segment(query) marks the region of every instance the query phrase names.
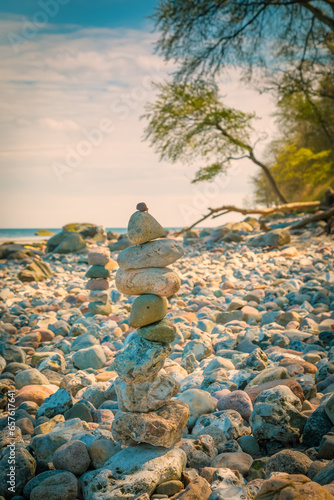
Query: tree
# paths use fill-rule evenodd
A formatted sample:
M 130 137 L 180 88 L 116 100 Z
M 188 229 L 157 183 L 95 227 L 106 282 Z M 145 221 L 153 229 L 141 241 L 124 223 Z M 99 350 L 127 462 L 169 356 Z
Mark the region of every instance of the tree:
M 334 180 L 334 108 L 332 99 L 327 96 L 334 91 L 334 82 L 324 78 L 319 85 L 320 96 L 311 100 L 304 92 L 289 94 L 285 95 L 278 103 L 278 108 L 276 115 L 280 136 L 270 144 L 268 153 L 269 161 L 272 165 L 271 172 L 279 184 L 282 190 L 290 200 L 308 200 L 321 197 L 324 193 L 330 182 Z M 256 201 L 269 205 L 279 200 L 273 195 L 264 175 L 258 175 L 254 178 Z
M 157 45 L 157 51 L 163 55 L 166 60 L 174 60 L 178 63 L 177 79 L 191 80 L 195 76 L 214 75 L 222 69 L 232 66 L 237 66 L 242 69 L 243 76 L 248 79 L 252 79 L 254 67 L 266 69 L 270 79 L 269 86 L 273 85 L 281 91 L 284 86 L 300 90 L 306 85 L 309 93 L 316 92 L 318 81 L 326 74 L 330 79 L 334 76 L 332 56 L 334 52 L 334 0 L 161 0 L 153 18 L 156 28 L 161 33 Z
M 174 163 L 179 160 L 188 163 L 201 159 L 207 164 L 199 169 L 193 182 L 211 180 L 217 175 L 226 171 L 233 161 L 247 158 L 261 168 L 276 196 L 285 204 L 286 200 L 279 189 L 269 169 L 256 155 L 254 148 L 250 141 L 253 130 L 252 121 L 256 115 L 247 113 L 225 106 L 220 100 L 217 84 L 213 82 L 207 83 L 199 79 L 196 83 L 165 83 L 155 85 L 160 92 L 155 102 L 147 105 L 145 117 L 150 121 L 146 129 L 146 138 L 160 155 L 160 159 L 167 159 Z

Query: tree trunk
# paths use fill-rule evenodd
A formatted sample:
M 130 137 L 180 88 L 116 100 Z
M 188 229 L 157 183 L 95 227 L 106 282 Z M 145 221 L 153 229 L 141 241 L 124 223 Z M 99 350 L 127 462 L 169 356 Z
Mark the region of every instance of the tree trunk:
M 249 154 L 249 158 L 262 169 L 268 180 L 273 190 L 279 199 L 283 204 L 287 204 L 288 202 L 287 200 L 281 192 L 278 187 L 275 180 L 272 175 L 269 168 L 267 166 L 257 159 L 255 157 L 252 151 Z

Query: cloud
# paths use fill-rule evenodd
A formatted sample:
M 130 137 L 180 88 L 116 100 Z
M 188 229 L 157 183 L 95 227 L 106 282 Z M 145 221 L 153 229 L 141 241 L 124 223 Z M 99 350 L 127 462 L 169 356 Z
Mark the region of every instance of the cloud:
M 2 71 L 0 76 L 2 113 L 0 119 L 2 148 L 1 195 L 2 205 L 0 227 L 58 227 L 70 220 L 87 220 L 115 227 L 124 226 L 128 216 L 138 200 L 145 199 L 161 222 L 167 226 L 181 226 L 185 223 L 184 204 L 199 213 L 207 206 L 218 206 L 226 202 L 240 204 L 250 189 L 249 180 L 256 170 L 248 161 L 240 162 L 241 170 L 237 175 L 230 175 L 228 184 L 221 182 L 213 195 L 208 195 L 208 185 L 191 185 L 194 172 L 200 165 L 188 167 L 160 162 L 156 154 L 142 141 L 145 122 L 139 120 L 146 102 L 153 99 L 152 79 L 167 78 L 172 69 L 153 53 L 154 35 L 143 31 L 118 29 L 77 28 L 71 31 L 59 33 L 51 32 L 39 33 L 16 54 L 9 45 L 0 45 Z M 275 130 L 273 119 L 270 115 L 275 107 L 267 96 L 261 96 L 239 84 L 237 71 L 232 71 L 229 77 L 222 78 L 221 88 L 227 104 L 248 111 L 255 111 L 263 118 L 256 125 L 258 131 L 266 130 L 270 136 Z M 96 144 L 91 145 L 89 155 L 80 155 L 80 162 L 69 172 L 63 172 L 63 181 L 59 183 L 54 164 L 64 165 L 69 154 L 76 155 L 93 136 Z M 101 125 L 108 120 L 110 127 L 108 132 L 101 132 Z M 204 195 L 203 207 L 197 200 Z M 0 30 L 8 26 L 0 23 Z

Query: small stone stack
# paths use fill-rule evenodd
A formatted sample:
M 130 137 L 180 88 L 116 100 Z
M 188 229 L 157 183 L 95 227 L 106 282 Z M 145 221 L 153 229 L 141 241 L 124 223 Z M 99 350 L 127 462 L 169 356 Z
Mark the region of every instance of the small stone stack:
M 114 359 L 113 368 L 119 375 L 115 382 L 119 409 L 113 422 L 112 430 L 115 440 L 126 445 L 144 443 L 169 448 L 181 439 L 182 433 L 189 417 L 189 408 L 185 403 L 171 399 L 179 391 L 179 383 L 162 370 L 165 360 L 172 350 L 170 344 L 175 340 L 176 330 L 173 324 L 164 318 L 167 312 L 167 297 L 176 293 L 181 285 L 179 275 L 167 267 L 183 255 L 183 249 L 181 243 L 175 240 L 165 238 L 166 232 L 158 222 L 149 214 L 145 203 L 139 203 L 136 211 L 130 218 L 128 226 L 128 237 L 133 246 L 122 251 L 118 258 L 119 269 L 116 275 L 116 288 L 123 293 L 138 296 L 133 303 L 130 316 L 130 325 L 137 329 L 127 347 Z
M 107 248 L 99 247 L 95 247 L 88 253 L 88 264 L 92 266 L 87 272 L 85 277 L 89 278 L 86 288 L 90 290 L 89 299 L 90 302 L 88 306 L 89 310 L 93 315 L 98 314 L 108 316 L 112 310 L 108 291 L 109 287 L 110 271 L 106 266 L 110 261 L 110 253 Z

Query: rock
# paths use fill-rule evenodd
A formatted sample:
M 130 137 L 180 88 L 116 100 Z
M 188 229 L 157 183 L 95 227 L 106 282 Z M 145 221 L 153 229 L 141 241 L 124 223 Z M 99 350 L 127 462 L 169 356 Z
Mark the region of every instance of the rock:
M 91 313 L 95 315 L 99 314 L 100 315 L 108 316 L 110 315 L 112 311 L 112 307 L 110 303 L 105 304 L 101 302 L 91 302 L 88 304 L 88 308 Z
M 248 472 L 253 462 L 253 458 L 246 453 L 241 452 L 237 453 L 223 453 L 214 458 L 212 462 L 212 467 L 222 468 L 226 468 L 239 471 L 244 477 Z
M 93 265 L 86 273 L 85 277 L 88 278 L 104 279 L 110 277 L 110 270 L 102 266 L 97 265 Z
M 193 481 L 190 482 L 185 490 L 178 493 L 171 498 L 171 500 L 207 500 L 211 493 L 211 489 L 208 482 L 204 478 L 200 477 L 196 477 Z
M 208 435 L 203 435 L 195 439 L 182 439 L 178 444 L 179 447 L 184 450 L 187 456 L 187 466 L 196 469 L 202 469 L 203 467 L 210 466 L 212 459 L 216 456 L 217 452 L 216 448 L 214 446 L 214 441 L 212 437 Z
M 35 259 L 29 264 L 28 264 L 27 268 L 19 272 L 18 277 L 21 281 L 26 282 L 30 282 L 35 281 L 39 282 L 44 280 L 53 276 L 53 274 L 48 264 L 39 259 Z
M 120 411 L 137 412 L 148 412 L 157 410 L 163 406 L 169 400 L 176 395 L 179 389 L 180 385 L 172 376 L 161 374 L 151 381 L 138 383 L 127 383 L 118 378 L 115 380 L 115 387 Z
M 295 450 L 286 449 L 279 452 L 268 459 L 266 466 L 266 473 L 268 477 L 272 472 L 282 472 L 290 474 L 300 474 L 307 475 L 309 469 L 313 461 L 305 454 Z
M 137 330 L 138 335 L 149 341 L 155 341 L 167 343 L 171 343 L 175 340 L 176 334 L 176 329 L 174 325 L 169 321 L 164 319 L 162 320 L 142 327 Z
M 203 415 L 200 417 L 198 419 L 195 426 L 192 431 L 192 434 L 196 436 L 203 433 L 212 425 L 216 427 L 223 432 L 227 440 L 235 439 L 235 440 L 244 435 L 250 434 L 251 430 L 249 426 L 244 424 L 246 424 L 239 413 L 233 410 L 225 410 L 209 415 Z
M 31 444 L 31 446 L 35 453 L 38 460 L 52 461 L 53 454 L 60 446 L 68 441 L 77 434 L 85 430 L 80 419 L 74 418 L 68 421 L 58 423 L 48 434 L 43 434 L 33 437 Z
M 23 496 L 25 499 L 29 499 L 31 494 L 32 490 L 41 484 L 41 482 L 50 477 L 56 475 L 63 474 L 64 472 L 65 471 L 51 470 L 46 470 L 45 472 L 39 473 L 24 486 L 23 492 Z
M 256 370 L 260 371 L 265 369 L 266 368 L 268 363 L 268 359 L 265 353 L 259 348 L 257 348 L 245 358 L 234 367 L 239 370 L 246 369 Z
M 133 245 L 140 245 L 142 244 L 158 238 L 162 238 L 166 236 L 166 232 L 156 219 L 147 212 L 137 211 L 130 218 L 128 225 L 128 237 L 130 241 Z
M 181 481 L 177 480 L 171 480 L 167 481 L 162 483 L 163 484 L 158 485 L 155 491 L 155 494 L 168 495 L 166 496 L 170 497 L 175 494 L 184 489 L 184 485 Z
M 75 476 L 69 472 L 61 471 L 61 473 L 53 475 L 43 480 L 39 485 L 32 489 L 30 496 L 30 500 L 44 500 L 47 498 L 52 498 L 52 500 L 75 500 L 78 495 L 78 485 L 77 480 Z
M 324 467 L 314 476 L 313 480 L 321 485 L 326 485 L 334 482 L 334 460 L 332 460 Z
M 1 343 L 0 346 L 0 353 L 8 364 L 13 362 L 24 363 L 25 363 L 26 359 L 26 355 L 23 349 L 17 346 L 6 343 Z
M 196 421 L 201 415 L 211 413 L 214 411 L 215 407 L 211 394 L 205 391 L 198 389 L 188 389 L 177 396 L 177 400 L 182 401 L 188 405 L 190 413 L 188 424 L 191 428 L 194 426 Z
M 115 440 L 123 444 L 132 444 L 133 442 L 146 443 L 156 446 L 163 446 L 168 448 L 172 446 L 180 440 L 184 428 L 189 417 L 189 410 L 187 405 L 180 401 L 169 401 L 162 407 L 155 412 L 143 413 L 128 413 L 120 411 L 116 413 L 112 426 L 112 432 Z
M 90 251 L 88 255 L 88 265 L 93 266 L 106 266 L 108 263 L 110 259 L 110 250 L 104 247 L 95 247 L 90 250 Z
M 89 452 L 91 462 L 94 468 L 97 469 L 103 467 L 106 462 L 113 456 L 121 451 L 121 447 L 116 443 L 108 439 L 100 438 L 102 439 L 97 439 L 90 445 L 88 450 Z
M 326 434 L 323 436 L 319 446 L 318 454 L 317 458 L 322 459 L 330 460 L 334 459 L 334 432 L 329 432 L 331 433 Z
M 246 388 L 245 391 L 248 395 L 253 403 L 259 394 L 268 389 L 276 387 L 279 385 L 283 385 L 290 388 L 290 389 L 300 400 L 302 404 L 305 399 L 302 389 L 300 385 L 296 380 L 290 379 L 280 379 L 282 380 L 277 380 L 254 386 L 250 388 Z
M 178 448 L 174 448 L 167 450 L 163 448 L 157 448 L 147 445 L 140 445 L 135 448 L 135 454 L 132 447 L 125 448 L 120 452 L 116 454 L 104 464 L 104 468 L 94 471 L 86 472 L 80 479 L 83 494 L 84 498 L 88 498 L 91 500 L 126 500 L 130 498 L 136 499 L 148 492 L 150 496 L 159 484 L 169 480 L 180 479 L 182 471 L 186 464 L 186 456 L 183 450 Z
M 238 412 L 245 420 L 249 420 L 251 414 L 253 410 L 252 402 L 248 395 L 243 391 L 238 390 L 225 395 L 218 400 L 217 406 L 218 410 L 234 410 Z
M 32 369 L 23 370 L 19 372 L 15 375 L 15 383 L 16 389 L 20 389 L 25 386 L 30 385 L 38 385 L 49 384 L 48 379 L 38 370 L 34 368 L 30 368 Z
M 327 401 L 325 404 L 325 411 L 327 415 L 327 416 L 331 421 L 334 426 L 334 394 L 332 394 L 332 395 Z
M 91 290 L 89 294 L 89 298 L 90 302 L 99 302 L 105 304 L 107 304 L 109 300 L 109 294 L 107 290 Z
M 131 246 L 121 252 L 118 256 L 117 261 L 120 268 L 124 270 L 146 268 L 165 268 L 183 256 L 184 252 L 182 242 L 172 239 L 162 239 L 160 240 L 156 240 L 140 245 Z
M 260 454 L 260 448 L 256 440 L 253 436 L 249 435 L 245 435 L 247 436 L 241 436 L 238 441 L 238 443 L 243 451 L 248 454 L 252 456 L 253 458 L 259 456 Z
M 130 325 L 134 328 L 138 328 L 154 323 L 163 319 L 167 313 L 167 307 L 168 303 L 166 298 L 151 294 L 146 294 L 140 296 L 136 298 L 132 304 L 130 318 Z
M 21 495 L 25 484 L 34 477 L 36 469 L 36 461 L 28 451 L 24 448 L 19 448 L 17 442 L 15 444 L 7 447 L 1 451 L 0 458 L 0 494 L 7 499 L 13 498 L 16 495 Z M 12 438 L 11 442 L 16 440 Z M 9 488 L 13 488 L 13 490 L 9 490 Z
M 25 386 L 19 390 L 16 394 L 15 402 L 17 407 L 21 405 L 24 402 L 28 401 L 36 403 L 40 405 L 44 402 L 46 398 L 53 394 L 53 390 L 49 387 L 45 386 L 33 385 L 28 385 L 30 386 Z
M 119 239 L 115 242 L 110 243 L 109 246 L 109 250 L 112 252 L 118 252 L 127 248 L 131 245 L 131 244 L 127 236 L 121 235 L 120 235 Z
M 73 407 L 66 411 L 64 413 L 65 420 L 69 420 L 74 418 L 78 418 L 86 422 L 93 422 L 93 420 L 91 412 L 87 405 L 83 403 L 77 402 Z
M 137 337 L 128 344 L 125 350 L 116 356 L 112 365 L 112 369 L 116 371 L 122 380 L 130 383 L 134 382 L 138 383 L 153 379 L 162 368 L 165 360 L 171 351 L 171 347 L 167 344 L 147 341 L 141 337 Z
M 307 418 L 301 412 L 301 401 L 292 392 L 287 386 L 278 386 L 261 392 L 254 402 L 254 408 L 250 418 L 250 422 L 253 434 L 256 439 L 267 440 L 274 439 L 277 441 L 285 443 L 293 443 L 298 441 L 303 431 Z
M 246 388 L 246 390 L 251 388 L 251 387 L 264 384 L 272 381 L 284 379 L 288 379 L 289 375 L 285 367 L 275 367 L 273 368 L 269 368 L 265 370 L 264 370 L 253 378 L 249 383 Z
M 81 475 L 88 469 L 90 462 L 90 456 L 86 444 L 81 441 L 77 440 L 71 440 L 59 447 L 55 452 L 53 458 L 53 463 L 56 469 L 61 470 L 65 470 L 77 476 Z
M 145 268 L 147 269 L 130 270 L 124 271 L 126 270 L 119 269 L 116 274 L 116 288 L 122 293 L 132 295 L 140 295 L 149 293 L 167 297 L 175 294 L 179 290 L 181 283 L 179 276 L 175 272 L 168 268 Z
M 57 234 L 48 240 L 47 245 L 47 252 L 50 252 L 62 254 L 66 254 L 74 252 L 79 252 L 86 248 L 86 244 L 83 238 L 80 234 L 67 231 L 63 231 L 62 233 Z
M 76 367 L 82 370 L 89 368 L 97 369 L 101 368 L 105 365 L 106 361 L 106 357 L 104 351 L 102 347 L 97 345 L 92 346 L 78 351 L 73 354 L 72 359 Z
M 321 486 L 303 475 L 295 475 L 281 474 L 265 481 L 262 485 L 256 497 L 256 500 L 277 500 L 294 499 L 315 500 L 313 499 L 322 500 L 331 500 L 332 495 L 331 495 Z
M 310 447 L 319 447 L 322 437 L 330 431 L 333 425 L 332 421 L 328 418 L 325 406 L 321 405 L 311 414 L 306 423 L 303 432 L 303 444 Z
M 275 229 L 268 232 L 261 233 L 260 235 L 254 236 L 248 240 L 248 245 L 256 247 L 279 247 L 284 245 L 290 243 L 290 234 L 288 230 L 284 229 Z
M 94 291 L 97 290 L 108 290 L 109 288 L 109 283 L 108 279 L 100 279 L 90 278 L 86 285 L 86 289 Z
M 71 393 L 64 388 L 59 388 L 56 392 L 48 397 L 41 405 L 37 412 L 37 418 L 43 416 L 51 418 L 59 414 L 64 414 L 65 411 L 69 409 L 73 406 L 73 399 Z

